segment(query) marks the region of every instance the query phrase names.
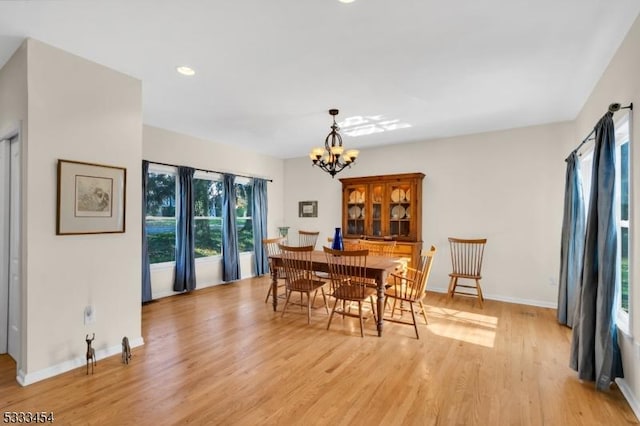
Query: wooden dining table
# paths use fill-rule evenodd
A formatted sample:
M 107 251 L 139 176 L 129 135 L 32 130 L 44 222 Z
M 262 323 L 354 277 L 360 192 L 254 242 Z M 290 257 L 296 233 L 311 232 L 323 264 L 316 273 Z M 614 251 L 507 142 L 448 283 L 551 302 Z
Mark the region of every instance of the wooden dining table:
M 381 256 L 368 255 L 366 265 L 366 276 L 375 280 L 377 287 L 377 308 L 378 314 L 384 311 L 384 297 L 386 279 L 388 274 L 401 269 L 405 263 L 406 259 Z M 283 266 L 281 253 L 269 256 L 272 262 L 271 272 L 272 284 L 272 298 L 273 310 L 276 311 L 278 303 L 278 277 L 277 270 Z M 314 250 L 311 255 L 312 261 L 312 269 L 317 272 L 322 272 L 329 273 L 329 267 L 326 255 L 323 251 Z M 383 326 L 382 314 L 379 314 L 377 319 L 377 326 L 378 336 L 382 336 Z

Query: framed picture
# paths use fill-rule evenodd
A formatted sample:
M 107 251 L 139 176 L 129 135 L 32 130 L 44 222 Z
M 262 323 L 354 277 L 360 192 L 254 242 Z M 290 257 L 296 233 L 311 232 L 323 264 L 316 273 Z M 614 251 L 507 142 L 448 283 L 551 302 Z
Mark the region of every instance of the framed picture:
M 318 201 L 299 201 L 299 217 L 317 217 L 318 213 Z
M 96 234 L 101 233 L 125 233 L 125 211 L 126 169 L 119 167 L 65 160 L 58 160 L 57 175 L 57 216 L 56 235 Z

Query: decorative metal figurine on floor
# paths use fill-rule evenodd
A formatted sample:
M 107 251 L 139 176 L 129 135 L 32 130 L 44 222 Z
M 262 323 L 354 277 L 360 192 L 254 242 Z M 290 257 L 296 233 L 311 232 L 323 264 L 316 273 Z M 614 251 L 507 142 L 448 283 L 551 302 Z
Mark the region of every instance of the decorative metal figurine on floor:
M 122 340 L 122 362 L 126 364 L 129 364 L 129 360 L 131 359 L 131 351 L 128 338 L 125 335 Z
M 89 373 L 89 365 L 91 365 L 91 372 L 93 375 L 95 364 L 96 366 L 95 350 L 91 345 L 93 340 L 95 339 L 95 334 L 94 332 L 91 339 L 89 339 L 88 334 L 87 334 L 85 339 L 87 344 L 86 360 L 87 364 L 87 376 Z

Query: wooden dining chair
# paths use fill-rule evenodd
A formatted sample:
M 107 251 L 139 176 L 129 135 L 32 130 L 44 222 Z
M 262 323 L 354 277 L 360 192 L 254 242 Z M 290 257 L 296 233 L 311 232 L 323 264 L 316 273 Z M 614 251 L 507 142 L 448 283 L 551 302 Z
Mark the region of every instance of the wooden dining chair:
M 273 262 L 271 258 L 272 255 L 281 254 L 279 244 L 285 244 L 286 240 L 286 237 L 276 237 L 278 238 L 263 239 L 262 243 L 266 253 L 269 258 L 268 262 L 271 271 L 273 271 L 274 266 Z M 285 273 L 283 267 L 276 267 L 277 280 L 279 281 L 278 287 L 285 287 Z M 265 303 L 267 303 L 272 292 L 272 285 L 270 280 L 267 294 L 265 299 Z
M 359 248 L 364 249 L 369 249 L 369 255 L 373 255 L 389 257 L 394 257 L 396 244 L 396 240 L 389 241 L 367 240 L 362 240 L 362 239 L 358 241 Z
M 329 330 L 332 320 L 334 314 L 359 318 L 360 325 L 361 337 L 364 337 L 362 305 L 367 299 L 370 301 L 374 318 L 376 318 L 375 305 L 373 297 L 376 293 L 376 289 L 371 287 L 367 286 L 367 268 L 366 263 L 369 250 L 334 250 L 327 247 L 323 247 L 326 256 L 329 269 L 331 288 L 331 295 L 336 299 L 328 321 L 327 330 Z M 351 313 L 350 306 L 352 302 L 358 303 L 358 315 Z
M 315 248 L 319 234 L 319 232 L 313 231 L 309 231 L 299 230 L 298 233 L 299 240 L 298 243 L 299 246 L 312 246 L 315 250 Z
M 449 275 L 450 279 L 448 291 L 450 297 L 457 293 L 462 295 L 478 297 L 480 307 L 482 308 L 484 300 L 480 283 L 484 249 L 486 244 L 487 239 L 471 239 L 449 238 L 452 264 L 452 271 Z M 462 279 L 474 280 L 474 284 L 459 284 L 457 280 Z M 458 291 L 458 287 L 468 288 L 476 290 L 475 294 L 467 291 Z
M 285 272 L 285 281 L 287 292 L 286 300 L 281 317 L 283 317 L 290 302 L 291 293 L 298 292 L 301 294 L 301 302 L 303 294 L 307 296 L 307 314 L 308 324 L 310 323 L 311 315 L 311 293 L 315 294 L 317 290 L 321 291 L 323 297 L 325 309 L 328 315 L 328 308 L 324 286 L 327 282 L 321 280 L 314 274 L 311 255 L 313 251 L 313 246 L 294 247 L 280 244 L 279 247 L 281 251 L 283 264 Z
M 423 250 L 417 268 L 408 267 L 403 274 L 391 274 L 394 284 L 385 291 L 385 298 L 393 300 L 390 316 L 384 316 L 383 319 L 387 321 L 409 325 L 413 325 L 416 334 L 416 338 L 419 339 L 419 335 L 416 318 L 416 308 L 418 308 L 418 314 L 422 314 L 426 324 L 428 324 L 426 313 L 423 303 L 426 287 L 436 251 L 436 246 L 431 246 L 430 250 Z M 407 311 L 411 313 L 411 323 L 402 318 L 402 314 Z M 397 309 L 400 311 L 400 318 L 395 318 L 395 313 Z

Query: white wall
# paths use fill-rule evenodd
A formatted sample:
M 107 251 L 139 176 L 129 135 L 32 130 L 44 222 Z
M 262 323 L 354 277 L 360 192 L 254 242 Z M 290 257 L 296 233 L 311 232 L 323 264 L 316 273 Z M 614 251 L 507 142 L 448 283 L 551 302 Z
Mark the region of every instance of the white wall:
M 273 179 L 273 182 L 268 183 L 268 236 L 277 236 L 277 227 L 283 222 L 283 161 L 269 156 L 258 154 L 248 150 L 220 143 L 208 141 L 150 126 L 143 126 L 143 156 L 145 160 L 177 165 L 189 166 L 193 168 Z M 222 262 L 220 257 L 196 260 L 196 281 L 198 289 L 222 283 Z M 173 285 L 173 266 L 152 266 L 151 277 L 153 299 L 175 294 L 172 289 Z M 255 275 L 253 255 L 246 253 L 240 255 L 242 279 Z
M 14 54 L 0 71 L 0 137 L 4 137 L 19 128 L 22 147 L 21 166 L 21 185 L 26 188 L 26 175 L 25 171 L 26 157 L 26 144 L 28 131 L 27 108 L 27 47 L 24 43 Z M 26 295 L 25 286 L 22 286 L 21 303 L 21 328 L 25 329 L 26 315 Z M 20 344 L 21 349 L 17 365 L 18 369 L 24 368 L 26 357 L 26 339 L 23 338 Z M 21 277 L 25 280 L 27 275 L 24 261 L 21 267 Z M 23 221 L 21 225 L 21 234 L 26 236 L 26 225 Z M 23 197 L 21 209 L 24 214 L 26 210 L 26 201 Z M 27 254 L 24 245 L 20 256 L 24 259 Z M 4 321 L 4 327 L 6 327 L 6 321 Z
M 27 235 L 24 241 L 26 274 L 23 283 L 26 290 L 26 321 L 24 325 L 26 342 L 26 359 L 22 367 L 21 380 L 27 384 L 82 364 L 86 352 L 85 334 L 96 333 L 94 345 L 99 356 L 119 351 L 121 338 L 126 335 L 135 343 L 141 343 L 141 327 L 140 206 L 135 201 L 141 198 L 142 114 L 140 81 L 34 40 L 27 40 L 28 130 L 29 138 L 25 145 L 27 186 L 23 194 L 27 208 L 23 215 Z M 68 236 L 56 236 L 56 167 L 58 158 L 118 166 L 127 168 L 126 203 L 126 233 Z M 96 324 L 84 326 L 83 313 L 86 305 L 92 305 L 96 313 Z
M 450 268 L 448 236 L 488 238 L 484 261 L 482 287 L 486 298 L 556 307 L 560 234 L 562 218 L 566 146 L 575 139 L 570 122 L 363 150 L 356 165 L 338 177 L 377 175 L 407 172 L 422 172 L 426 175 L 423 185 L 423 246 L 437 245 L 438 251 L 428 288 L 446 292 Z M 285 220 L 294 233 L 301 228 L 322 231 L 322 242 L 331 235 L 335 226 L 340 226 L 341 210 L 341 183 L 325 173 L 313 168 L 308 157 L 285 161 Z M 319 216 L 313 219 L 297 218 L 297 201 L 319 200 Z
M 577 135 L 587 135 L 606 110 L 609 104 L 615 102 L 625 105 L 633 102 L 636 112 L 632 114 L 631 139 L 631 224 L 630 283 L 631 329 L 628 334 L 619 333 L 625 376 L 620 385 L 636 414 L 640 418 L 640 335 L 640 288 L 638 284 L 640 274 L 637 269 L 640 265 L 640 179 L 640 148 L 639 144 L 640 115 L 637 111 L 640 105 L 640 18 L 638 18 L 632 27 L 588 99 L 576 120 Z

